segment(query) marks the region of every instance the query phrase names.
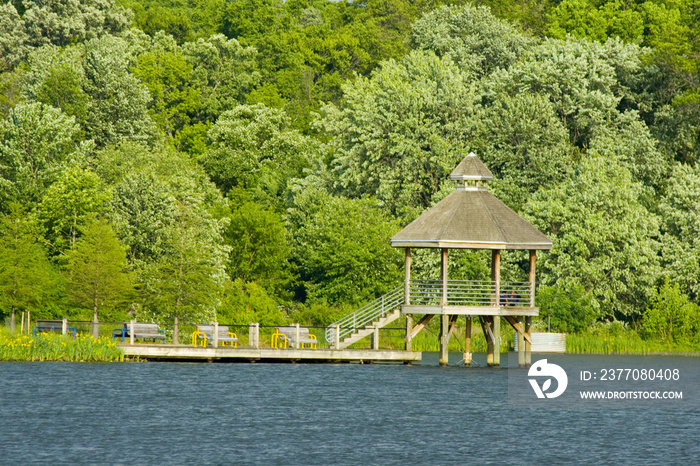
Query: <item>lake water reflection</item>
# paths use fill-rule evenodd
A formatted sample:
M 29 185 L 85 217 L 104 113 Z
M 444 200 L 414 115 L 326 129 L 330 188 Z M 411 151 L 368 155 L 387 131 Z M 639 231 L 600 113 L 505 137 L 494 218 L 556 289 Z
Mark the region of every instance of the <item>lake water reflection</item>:
M 700 411 L 695 408 L 547 409 L 515 408 L 508 403 L 508 369 L 438 367 L 430 354 L 422 365 L 185 364 L 161 363 L 83 364 L 61 363 L 0 363 L 0 464 L 36 463 L 111 464 L 133 463 L 178 464 L 184 463 L 225 464 L 501 464 L 574 462 L 581 463 L 696 464 L 700 455 Z M 700 358 L 645 357 L 652 365 L 682 366 L 685 373 L 700 373 Z M 585 356 L 618 366 L 638 356 Z M 476 362 L 486 360 L 477 354 Z

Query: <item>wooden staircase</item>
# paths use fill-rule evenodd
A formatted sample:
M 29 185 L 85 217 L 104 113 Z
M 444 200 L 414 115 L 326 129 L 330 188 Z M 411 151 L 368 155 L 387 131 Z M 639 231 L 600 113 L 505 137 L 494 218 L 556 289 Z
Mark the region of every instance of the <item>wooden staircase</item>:
M 326 328 L 326 339 L 334 349 L 344 349 L 356 342 L 372 334 L 375 330 L 386 326 L 401 316 L 400 306 L 404 303 L 404 287 L 400 286 L 392 291 L 339 320 Z

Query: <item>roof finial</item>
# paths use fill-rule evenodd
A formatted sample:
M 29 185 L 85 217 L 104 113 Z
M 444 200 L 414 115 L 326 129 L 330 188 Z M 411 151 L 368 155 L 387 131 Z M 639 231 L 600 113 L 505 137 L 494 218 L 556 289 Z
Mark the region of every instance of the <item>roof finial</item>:
M 493 175 L 483 162 L 477 157 L 475 153 L 470 152 L 459 164 L 452 172 L 449 177 L 453 180 L 465 180 L 484 181 L 493 179 Z

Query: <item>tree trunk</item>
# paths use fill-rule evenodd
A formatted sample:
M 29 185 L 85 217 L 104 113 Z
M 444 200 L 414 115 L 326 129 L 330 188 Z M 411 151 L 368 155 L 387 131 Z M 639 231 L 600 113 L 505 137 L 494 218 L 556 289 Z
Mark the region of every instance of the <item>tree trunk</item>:
M 177 315 L 174 319 L 173 334 L 173 344 L 178 346 L 179 342 L 179 330 L 178 323 L 178 319 Z
M 16 322 L 15 309 L 16 308 L 12 307 L 11 317 L 10 324 L 10 330 L 13 334 L 16 330 Z
M 94 310 L 94 315 L 92 325 L 92 335 L 95 339 L 99 338 L 99 324 L 97 312 L 97 307 L 95 307 Z

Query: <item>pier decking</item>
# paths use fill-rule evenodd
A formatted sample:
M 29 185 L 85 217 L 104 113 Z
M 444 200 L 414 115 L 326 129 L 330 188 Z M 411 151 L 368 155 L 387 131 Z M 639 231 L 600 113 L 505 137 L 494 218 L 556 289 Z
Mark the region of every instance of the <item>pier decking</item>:
M 182 362 L 190 361 L 213 362 L 230 362 L 253 363 L 257 362 L 282 363 L 409 363 L 421 361 L 422 352 L 396 350 L 346 349 L 342 350 L 326 349 L 285 349 L 241 347 L 237 348 L 223 347 L 214 348 L 210 347 L 202 348 L 182 345 L 144 344 L 119 344 L 127 357 L 137 357 L 144 360 Z

